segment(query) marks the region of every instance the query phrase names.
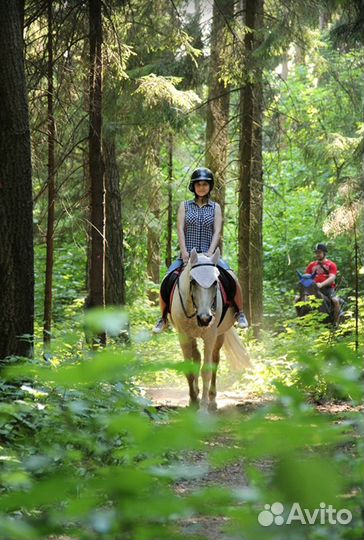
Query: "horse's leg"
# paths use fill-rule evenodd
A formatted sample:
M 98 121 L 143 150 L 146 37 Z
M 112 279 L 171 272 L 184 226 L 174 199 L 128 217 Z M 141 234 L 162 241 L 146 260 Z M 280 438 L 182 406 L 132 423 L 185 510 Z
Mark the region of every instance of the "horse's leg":
M 332 304 L 333 308 L 333 312 L 334 324 L 338 324 L 340 319 L 340 315 L 341 307 L 339 298 L 335 296 L 332 296 L 331 299 Z
M 201 360 L 201 355 L 197 345 L 197 341 L 194 337 L 192 340 L 192 353 L 193 361 L 195 365 L 194 381 L 193 382 L 196 397 L 196 401 L 198 401 L 199 389 L 198 383 L 199 375 Z
M 198 386 L 198 375 L 200 360 L 201 360 L 199 351 L 198 351 L 196 339 L 195 339 L 183 334 L 179 334 L 179 339 L 184 358 L 185 361 L 189 362 L 193 361 L 196 365 L 196 369 L 197 373 L 194 372 L 188 373 L 186 375 L 189 387 L 190 405 L 198 405 L 198 395 L 199 391 Z
M 218 336 L 215 345 L 212 355 L 213 368 L 210 387 L 209 392 L 209 410 L 216 410 L 217 406 L 216 401 L 216 381 L 217 371 L 220 359 L 220 350 L 223 344 L 224 340 L 224 334 L 220 334 L 222 335 Z
M 298 293 L 295 297 L 294 302 L 296 313 L 296 314 L 299 318 L 301 315 L 301 311 L 300 307 L 296 306 L 295 304 L 301 300 L 300 296 Z
M 200 405 L 202 409 L 207 409 L 208 405 L 208 401 L 210 385 L 212 378 L 212 354 L 215 346 L 216 340 L 216 336 L 211 336 L 210 339 L 204 339 L 204 358 L 202 370 L 202 375 L 203 385 L 201 401 Z

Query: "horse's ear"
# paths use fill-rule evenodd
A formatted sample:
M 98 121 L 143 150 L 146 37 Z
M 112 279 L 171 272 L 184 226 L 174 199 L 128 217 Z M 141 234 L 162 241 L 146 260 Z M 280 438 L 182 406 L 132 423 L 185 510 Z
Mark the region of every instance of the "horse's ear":
M 218 246 L 212 257 L 212 261 L 215 266 L 218 262 L 220 258 L 220 250 Z
M 317 273 L 316 270 L 311 274 L 311 278 L 314 279 Z
M 190 261 L 191 265 L 197 264 L 198 258 L 197 252 L 195 248 L 193 248 L 190 254 Z

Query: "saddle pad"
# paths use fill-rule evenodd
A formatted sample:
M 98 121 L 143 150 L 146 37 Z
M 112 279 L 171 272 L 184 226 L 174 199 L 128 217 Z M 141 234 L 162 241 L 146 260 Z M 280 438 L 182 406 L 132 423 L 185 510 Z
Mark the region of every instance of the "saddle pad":
M 170 296 L 173 288 L 179 275 L 180 275 L 181 271 L 176 270 L 170 274 L 167 275 L 163 280 L 161 284 L 161 288 L 160 290 L 162 298 L 166 304 L 169 312 L 170 310 L 170 303 L 172 299 Z
M 219 278 L 221 285 L 224 290 L 226 294 L 227 301 L 232 303 L 235 297 L 236 291 L 236 283 L 234 278 L 228 271 L 220 267 L 218 268 L 220 273 Z

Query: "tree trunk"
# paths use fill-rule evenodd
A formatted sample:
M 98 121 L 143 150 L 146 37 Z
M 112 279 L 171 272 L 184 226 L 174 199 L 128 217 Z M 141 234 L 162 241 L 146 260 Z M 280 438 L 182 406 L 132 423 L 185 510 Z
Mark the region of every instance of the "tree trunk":
M 0 359 L 10 355 L 20 355 L 27 356 L 32 353 L 34 314 L 34 272 L 31 165 L 31 152 L 27 97 L 23 55 L 23 39 L 22 34 L 23 2 L 11 0 L 3 0 L 0 4 L 0 169 L 0 349 Z
M 305 64 L 305 58 L 304 49 L 299 44 L 295 44 L 294 51 L 294 62 L 296 66 Z
M 239 172 L 239 192 L 238 203 L 239 211 L 238 244 L 239 248 L 238 253 L 239 268 L 238 275 L 242 289 L 245 308 L 246 313 L 250 323 L 250 301 L 249 278 L 250 244 L 250 206 L 251 176 L 251 168 L 253 148 L 253 85 L 248 75 L 251 68 L 251 56 L 253 48 L 253 32 L 246 32 L 244 39 L 245 58 L 244 61 L 244 83 L 240 92 L 240 138 L 239 153 L 240 157 Z M 254 29 L 255 15 L 254 4 L 254 0 L 247 0 L 245 8 L 245 25 L 249 28 Z
M 216 0 L 213 4 L 213 19 L 211 31 L 211 45 L 208 86 L 208 97 L 206 127 L 206 153 L 205 158 L 206 164 L 213 172 L 215 176 L 214 200 L 220 204 L 223 217 L 225 206 L 225 193 L 227 165 L 229 113 L 229 88 L 220 78 L 224 55 L 227 54 L 226 49 L 223 45 L 224 41 L 224 33 L 234 14 L 234 0 Z M 222 230 L 221 238 L 224 236 Z
M 89 0 L 90 49 L 90 85 L 89 108 L 90 119 L 89 134 L 89 163 L 90 185 L 91 241 L 89 277 L 89 291 L 87 307 L 104 306 L 105 302 L 105 292 L 104 288 L 105 280 L 105 203 L 104 168 L 101 146 L 102 119 L 102 0 Z M 100 342 L 105 344 L 106 338 L 102 333 L 99 337 Z
M 48 34 L 47 51 L 48 55 L 47 66 L 48 92 L 47 96 L 48 134 L 48 207 L 47 226 L 46 249 L 46 267 L 45 284 L 44 307 L 44 322 L 43 335 L 44 345 L 46 346 L 50 343 L 51 337 L 52 307 L 52 290 L 53 272 L 54 250 L 55 200 L 56 193 L 55 184 L 55 125 L 53 105 L 53 38 L 52 34 L 53 30 L 52 9 L 52 0 L 48 0 L 47 12 L 48 20 Z
M 159 139 L 154 142 L 153 155 L 151 159 L 151 169 L 148 174 L 151 179 L 150 184 L 150 205 L 147 223 L 147 273 L 150 280 L 157 286 L 160 280 L 160 262 L 161 258 L 160 253 L 161 244 L 160 239 L 161 236 L 160 225 L 161 192 L 159 179 L 160 173 L 160 144 Z M 158 299 L 158 293 L 154 290 L 149 290 L 148 297 L 153 303 L 157 303 Z
M 289 62 L 288 54 L 285 54 L 282 59 L 282 66 L 281 77 L 283 81 L 287 81 L 288 80 L 289 70 L 289 66 L 288 62 Z
M 115 136 L 105 135 L 103 141 L 103 149 L 105 164 L 106 209 L 106 257 L 105 280 L 105 297 L 106 305 L 125 305 L 125 281 L 124 264 L 122 216 L 119 172 L 116 157 L 116 151 Z
M 173 202 L 172 193 L 173 171 L 173 137 L 172 133 L 169 134 L 168 153 L 168 203 L 167 226 L 167 235 L 166 258 L 166 264 L 167 268 L 171 265 L 172 261 L 172 239 L 173 217 Z
M 319 17 L 319 27 L 320 31 L 323 31 L 327 29 L 330 22 L 331 22 L 331 18 L 329 10 L 323 6 L 320 8 Z
M 240 112 L 241 116 L 240 137 L 239 204 L 239 229 L 238 233 L 239 251 L 239 279 L 242 287 L 245 309 L 249 322 L 258 328 L 262 317 L 262 283 L 263 279 L 262 260 L 262 207 L 263 203 L 262 162 L 262 134 L 261 130 L 262 114 L 262 90 L 261 71 L 254 65 L 253 52 L 259 43 L 254 32 L 262 26 L 263 0 L 247 0 L 245 8 L 245 25 L 253 31 L 245 33 L 244 43 L 245 47 L 244 74 L 244 82 L 240 95 Z
M 249 313 L 251 323 L 253 326 L 255 336 L 258 337 L 263 317 L 263 237 L 262 233 L 263 227 L 263 175 L 262 152 L 262 131 L 263 97 L 262 69 L 256 65 L 255 72 L 253 99 L 253 147 L 251 171 L 251 183 L 250 254 L 249 288 L 250 292 Z M 255 28 L 260 29 L 263 24 L 263 4 L 264 0 L 256 0 L 256 7 Z M 255 47 L 260 46 L 260 41 L 256 39 Z

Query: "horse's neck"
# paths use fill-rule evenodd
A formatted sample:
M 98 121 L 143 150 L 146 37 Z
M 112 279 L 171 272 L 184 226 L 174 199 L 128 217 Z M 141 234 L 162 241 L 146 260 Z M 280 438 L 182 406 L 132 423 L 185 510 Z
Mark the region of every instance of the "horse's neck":
M 321 294 L 321 293 L 318 287 L 316 286 L 318 285 L 312 285 L 311 292 L 310 294 L 312 294 L 316 296 L 318 298 L 322 297 Z
M 315 296 L 319 298 L 321 297 L 320 294 L 318 287 L 314 285 L 309 286 L 311 287 L 304 287 L 303 285 L 300 293 L 300 297 L 311 296 L 311 295 Z
M 186 297 L 186 298 L 190 296 L 190 269 L 188 265 L 182 272 L 180 275 L 179 282 L 180 290 Z
M 192 300 L 190 288 L 190 268 L 188 265 L 182 272 L 179 279 L 179 286 L 181 295 L 183 299 L 183 302 L 186 307 L 192 306 Z

